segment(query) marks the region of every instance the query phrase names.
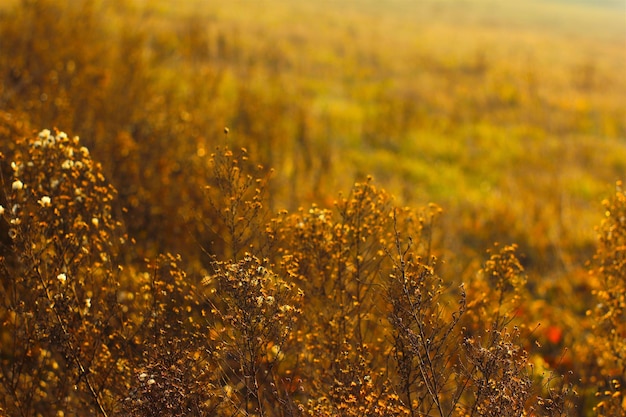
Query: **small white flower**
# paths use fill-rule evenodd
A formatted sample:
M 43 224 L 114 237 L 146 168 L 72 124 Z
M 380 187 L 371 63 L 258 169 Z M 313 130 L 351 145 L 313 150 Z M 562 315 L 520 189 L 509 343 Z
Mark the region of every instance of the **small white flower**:
M 39 140 L 37 140 L 33 142 L 32 145 L 33 148 L 38 148 L 42 146 L 42 142 Z
M 59 140 L 63 140 L 67 139 L 67 134 L 64 132 L 59 132 L 56 137 L 58 141 Z
M 272 305 L 273 304 L 275 300 L 273 296 L 272 297 L 271 295 L 266 297 L 266 302 L 268 305 Z
M 57 275 L 57 279 L 63 284 L 66 282 L 67 278 L 66 274 L 62 273 L 61 273 Z
M 150 378 L 147 382 L 148 385 L 152 385 L 156 383 L 156 381 L 152 378 Z
M 80 148 L 80 151 L 84 157 L 87 157 L 89 155 L 89 151 L 88 148 L 83 146 L 83 147 Z
M 39 138 L 44 139 L 48 138 L 49 137 L 51 133 L 49 129 L 44 129 L 38 134 Z
M 51 198 L 48 196 L 44 196 L 37 202 L 43 207 L 50 207 L 51 203 Z
M 62 164 L 62 169 L 66 169 L 64 170 L 71 169 L 73 167 L 74 163 L 72 160 L 65 160 Z
M 85 306 L 87 309 L 91 308 L 91 298 L 86 298 L 85 301 Z
M 43 146 L 44 148 L 48 147 L 52 147 L 55 145 L 56 141 L 56 139 L 52 136 L 46 137 L 48 138 L 43 139 Z
M 12 189 L 15 190 L 19 190 L 23 189 L 24 185 L 20 180 L 15 180 L 12 184 Z
M 0 206 L 0 216 L 4 215 L 5 210 L 3 206 L 1 204 Z
M 144 372 L 142 372 L 139 376 L 138 378 L 141 382 L 145 381 L 148 377 L 148 374 Z
M 99 223 L 99 219 L 95 217 L 91 219 L 91 222 L 93 226 L 98 227 Z

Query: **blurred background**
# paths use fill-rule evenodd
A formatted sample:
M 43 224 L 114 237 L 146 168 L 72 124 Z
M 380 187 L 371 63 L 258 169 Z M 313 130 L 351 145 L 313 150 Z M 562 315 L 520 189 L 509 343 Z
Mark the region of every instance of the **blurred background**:
M 119 192 L 129 233 L 137 238 L 146 254 L 161 251 L 188 252 L 199 237 L 211 233 L 204 192 L 207 162 L 216 146 L 246 147 L 254 161 L 273 170 L 269 196 L 272 211 L 316 204 L 327 205 L 358 180 L 370 175 L 402 205 L 422 206 L 432 201 L 443 208 L 437 245 L 449 271 L 461 278 L 494 242 L 518 243 L 525 268 L 541 282 L 553 282 L 580 269 L 593 253 L 595 241 L 594 227 L 602 217 L 601 202 L 626 171 L 626 20 L 623 0 L 530 0 L 522 2 L 487 0 L 364 0 L 303 2 L 294 0 L 232 1 L 102 0 L 4 0 L 0 2 L 0 109 L 6 124 L 30 131 L 56 127 L 82 138 Z

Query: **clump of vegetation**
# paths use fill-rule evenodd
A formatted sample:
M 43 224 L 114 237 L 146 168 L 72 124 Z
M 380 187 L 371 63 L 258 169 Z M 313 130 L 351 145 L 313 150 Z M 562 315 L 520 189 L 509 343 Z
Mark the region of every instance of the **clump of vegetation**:
M 254 233 L 228 254 L 236 258 L 209 261 L 205 276 L 187 276 L 181 256 L 162 255 L 142 266 L 122 253 L 133 250 L 134 242 L 126 237 L 114 211 L 116 193 L 78 138 L 45 130 L 33 138 L 18 140 L 5 163 L 12 173 L 2 179 L 6 197 L 1 210 L 7 237 L 3 246 L 2 367 L 0 408 L 11 415 L 71 415 L 85 408 L 99 415 L 264 415 L 268 416 L 335 415 L 485 415 L 570 415 L 581 404 L 566 376 L 535 369 L 531 361 L 533 329 L 520 318 L 527 299 L 526 279 L 514 245 L 495 248 L 482 267 L 468 283 L 442 274 L 431 243 L 440 209 L 433 205 L 420 211 L 397 207 L 388 194 L 374 186 L 372 180 L 356 184 L 347 196 L 340 196 L 334 207 L 280 213 L 261 227 L 262 191 L 244 192 L 258 183 L 240 175 L 240 162 L 228 148 L 215 151 L 212 180 L 227 197 L 227 207 L 244 209 L 235 223 Z M 590 329 L 607 354 L 589 362 L 589 380 L 575 389 L 608 397 L 596 403 L 597 415 L 610 415 L 621 408 L 620 373 L 620 294 L 615 283 L 595 291 L 601 303 Z M 603 280 L 616 280 L 624 202 L 622 189 L 608 205 L 597 259 L 601 266 L 591 272 Z
M 626 395 L 624 389 L 626 370 L 626 285 L 626 259 L 624 255 L 626 250 L 626 195 L 621 181 L 617 183 L 615 194 L 611 198 L 604 201 L 605 216 L 598 229 L 600 235 L 599 244 L 594 260 L 594 268 L 590 271 L 595 283 L 594 293 L 596 302 L 595 308 L 587 312 L 593 317 L 593 322 L 591 339 L 595 348 L 590 354 L 593 370 L 589 379 L 600 387 L 596 394 L 601 400 L 595 408 L 598 415 L 606 416 L 623 414 L 626 406 Z
M 293 396 L 294 386 L 290 381 L 297 367 L 296 359 L 300 348 L 295 337 L 303 293 L 292 281 L 268 270 L 263 261 L 251 255 L 246 255 L 241 261 L 232 263 L 217 262 L 213 263 L 214 274 L 205 278 L 202 282 L 209 290 L 206 300 L 210 308 L 206 314 L 217 367 L 219 387 L 226 400 L 215 410 L 223 415 L 295 415 L 296 409 Z
M 375 415 L 380 416 L 622 415 L 625 409 L 623 250 L 626 200 L 621 182 L 600 211 L 595 205 L 624 170 L 623 63 L 611 57 L 620 56 L 622 27 L 609 2 L 554 6 L 530 0 L 523 5 L 536 12 L 559 12 L 568 23 L 548 27 L 530 16 L 517 21 L 515 32 L 503 31 L 520 9 L 512 3 L 502 7 L 501 26 L 486 27 L 476 23 L 493 19 L 478 0 L 451 7 L 427 1 L 411 6 L 392 0 L 384 4 L 388 19 L 380 19 L 381 5 L 336 4 L 319 10 L 302 3 L 273 2 L 272 15 L 254 3 L 194 7 L 193 0 L 175 8 L 167 2 L 75 1 L 5 1 L 0 11 L 0 415 L 263 416 Z M 459 16 L 470 10 L 477 18 L 462 25 L 469 41 L 458 39 Z M 573 51 L 569 28 L 590 27 Z M 303 13 L 315 13 L 315 31 L 295 23 Z M 82 137 L 71 136 L 45 126 L 59 126 Z M 536 43 L 555 45 L 547 55 Z M 598 222 L 599 242 L 591 233 Z
M 12 160 L 2 162 L 11 166 L 12 174 L 3 178 L 5 200 L 1 210 L 6 234 L 3 245 L 2 274 L 3 301 L 1 314 L 3 326 L 2 343 L 2 383 L 4 408 L 14 416 L 70 409 L 79 410 L 86 406 L 102 411 L 110 394 L 107 389 L 116 379 L 116 365 L 108 332 L 118 319 L 118 305 L 116 298 L 119 284 L 116 261 L 120 245 L 119 224 L 113 217 L 112 207 L 115 191 L 104 179 L 99 165 L 92 161 L 88 149 L 77 140 L 63 133 L 44 130 L 33 140 L 18 140 Z

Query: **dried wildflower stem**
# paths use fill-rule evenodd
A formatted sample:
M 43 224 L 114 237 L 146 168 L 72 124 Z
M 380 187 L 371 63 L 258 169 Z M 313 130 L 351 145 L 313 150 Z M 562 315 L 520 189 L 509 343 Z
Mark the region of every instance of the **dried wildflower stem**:
M 13 361 L 11 365 L 11 379 L 9 382 L 6 375 L 3 371 L 1 375 L 4 388 L 9 388 L 9 392 L 21 415 L 25 417 L 27 414 L 24 410 L 25 408 L 24 403 L 29 403 L 29 398 L 22 399 L 17 391 L 17 386 L 19 377 L 22 373 L 22 367 L 24 363 L 23 357 L 18 361 Z M 12 351 L 13 353 L 17 352 L 19 343 L 18 338 L 18 321 L 15 319 L 13 326 L 13 333 L 12 338 L 13 342 Z M 13 286 L 13 299 L 16 300 L 15 286 Z M 24 357 L 27 354 L 24 351 Z
M 455 408 L 456 402 L 460 396 L 451 404 L 447 412 L 448 405 L 444 405 L 442 394 L 451 377 L 450 368 L 455 345 L 451 338 L 461 316 L 465 310 L 465 295 L 462 288 L 459 310 L 453 313 L 449 321 L 443 317 L 444 310 L 438 299 L 443 289 L 433 274 L 432 266 L 411 261 L 412 238 L 405 246 L 401 239 L 395 210 L 392 214 L 393 218 L 395 253 L 387 255 L 392 259 L 394 271 L 391 284 L 388 290 L 393 309 L 389 320 L 396 332 L 395 341 L 396 359 L 407 406 L 411 415 L 424 413 L 429 414 L 434 410 L 439 416 L 449 416 Z M 413 405 L 412 385 L 418 381 L 413 376 L 414 368 L 425 391 L 418 395 L 419 412 Z
M 38 268 L 35 268 L 37 277 L 45 292 L 48 301 L 52 309 L 65 338 L 64 338 L 71 354 L 72 359 L 75 363 L 79 372 L 77 383 L 82 379 L 83 379 L 98 411 L 103 417 L 109 417 L 98 395 L 90 380 L 90 369 L 84 366 L 79 356 L 79 352 L 72 342 L 71 337 L 67 329 L 50 293 L 48 286 Z

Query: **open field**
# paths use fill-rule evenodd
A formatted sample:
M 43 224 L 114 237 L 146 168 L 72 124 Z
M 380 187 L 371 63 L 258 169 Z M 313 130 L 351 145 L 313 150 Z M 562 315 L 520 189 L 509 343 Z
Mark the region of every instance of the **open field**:
M 3 239 L 2 343 L 23 338 L 28 348 L 1 348 L 0 413 L 35 415 L 46 408 L 46 399 L 27 407 L 25 395 L 68 395 L 53 409 L 89 404 L 96 412 L 150 414 L 140 403 L 154 393 L 143 382 L 130 409 L 118 402 L 156 360 L 127 340 L 127 330 L 161 356 L 169 349 L 146 333 L 187 313 L 194 323 L 166 337 L 195 349 L 175 363 L 206 376 L 206 392 L 178 374 L 187 397 L 204 396 L 196 412 L 251 415 L 348 415 L 342 406 L 354 401 L 374 415 L 374 396 L 384 403 L 379 415 L 497 415 L 502 393 L 458 389 L 493 382 L 485 372 L 476 375 L 483 341 L 489 352 L 516 351 L 495 374 L 501 379 L 528 380 L 534 389 L 508 386 L 520 407 L 535 415 L 608 415 L 626 413 L 623 294 L 624 194 L 618 182 L 626 174 L 626 12 L 622 1 L 366 0 L 305 2 L 293 0 L 234 1 L 102 0 L 0 1 L 0 137 L 4 191 L 0 232 L 19 236 Z M 61 352 L 41 359 L 58 380 L 77 371 L 76 343 L 101 329 L 105 317 L 114 342 L 100 341 L 93 348 L 94 383 L 74 398 L 62 388 L 32 388 L 46 375 L 15 371 L 16 362 L 29 369 L 31 352 Z M 75 273 L 90 276 L 72 292 L 55 286 L 68 309 L 33 310 L 19 319 L 19 292 L 33 285 L 42 291 L 27 300 L 53 297 L 49 289 L 75 260 Z M 409 296 L 406 305 L 394 305 L 391 298 L 409 290 L 432 295 L 421 313 L 442 345 L 435 351 L 413 338 L 420 324 L 400 325 L 419 309 Z M 263 355 L 229 351 L 248 336 L 240 321 L 223 312 L 231 309 L 264 317 Z M 231 280 L 232 267 L 273 270 L 279 278 L 249 278 L 264 283 L 249 305 Z M 66 223 L 45 216 L 47 183 L 41 175 L 29 177 L 28 160 L 69 187 L 51 190 L 70 203 L 54 213 Z M 50 133 L 70 154 L 39 153 L 38 131 L 56 128 L 81 137 L 79 145 Z M 375 378 L 357 393 L 340 389 L 338 374 Z M 459 359 L 424 372 L 422 355 L 444 353 Z M 78 235 L 108 260 L 66 255 L 81 250 Z M 83 295 L 104 300 L 95 321 L 84 311 Z M 539 406 L 536 398 L 551 398 L 557 385 L 564 399 L 552 412 Z M 259 301 L 271 294 L 295 310 L 272 310 Z M 70 160 L 99 174 L 64 174 Z M 58 322 L 55 341 L 31 329 L 51 325 Z M 423 390 L 429 383 L 442 384 L 441 397 Z M 250 370 L 272 376 L 250 385 Z M 415 278 L 415 289 L 395 279 L 404 274 Z M 73 186 L 91 197 L 69 197 Z M 463 353 L 447 351 L 449 344 L 465 346 Z M 118 375 L 121 385 L 112 390 L 110 375 Z M 370 288 L 381 288 L 388 298 L 373 296 Z M 491 325 L 492 337 L 476 336 Z M 162 285 L 167 301 L 156 303 Z M 23 288 L 9 279 L 24 276 Z M 269 383 L 284 387 L 278 396 Z M 331 361 L 316 363 L 314 353 Z M 495 281 L 484 277 L 494 267 Z M 295 331 L 283 335 L 280 325 Z

